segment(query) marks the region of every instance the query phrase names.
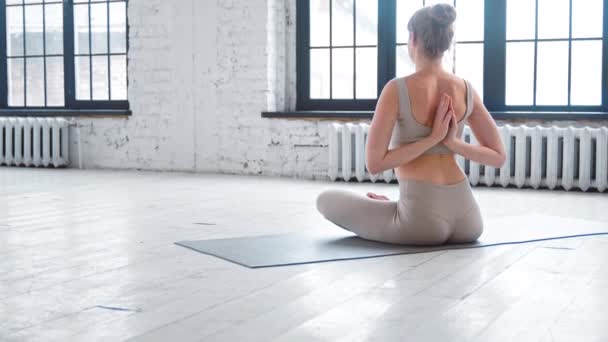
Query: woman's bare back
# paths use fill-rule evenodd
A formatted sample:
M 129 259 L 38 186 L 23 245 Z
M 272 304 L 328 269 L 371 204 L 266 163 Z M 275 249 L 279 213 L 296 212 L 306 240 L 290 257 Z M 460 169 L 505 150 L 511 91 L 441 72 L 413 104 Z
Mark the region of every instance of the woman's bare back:
M 461 120 L 465 114 L 467 106 L 466 100 L 467 90 L 464 80 L 448 73 L 442 73 L 438 75 L 434 74 L 422 75 L 416 74 L 406 77 L 406 83 L 410 97 L 410 102 L 412 111 L 414 118 L 417 122 L 426 126 L 431 127 L 435 113 L 437 107 L 442 93 L 447 93 L 452 99 L 452 103 L 457 119 Z
M 405 79 L 410 99 L 411 110 L 414 120 L 425 126 L 432 127 L 436 109 L 442 94 L 447 93 L 452 99 L 452 103 L 457 120 L 462 120 L 466 112 L 467 104 L 467 95 L 466 83 L 460 78 L 448 73 L 443 72 L 439 73 L 416 73 L 409 76 Z M 395 169 L 399 179 L 410 179 L 431 182 L 437 184 L 455 184 L 462 180 L 465 176 L 452 154 L 431 154 L 421 156 Z

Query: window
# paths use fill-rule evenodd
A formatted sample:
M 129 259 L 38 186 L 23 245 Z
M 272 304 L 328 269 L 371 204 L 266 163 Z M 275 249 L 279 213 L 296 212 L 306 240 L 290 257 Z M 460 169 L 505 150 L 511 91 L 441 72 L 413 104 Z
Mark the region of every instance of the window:
M 127 94 L 127 0 L 0 0 L 0 46 L 6 52 L 0 55 L 0 88 L 6 90 L 0 98 L 0 107 L 4 109 L 128 109 Z
M 76 92 L 76 100 L 126 100 L 126 42 L 126 1 L 98 1 L 74 0 L 74 44 Z
M 309 1 L 298 1 L 298 7 L 306 6 L 306 11 L 301 11 L 310 17 L 310 30 L 306 37 L 307 42 L 302 50 L 309 60 L 306 82 L 311 86 L 305 86 L 309 105 L 319 108 L 334 108 L 353 109 L 360 106 L 368 107 L 372 105 L 377 96 L 378 32 L 378 0 L 311 0 Z
M 373 110 L 377 97 L 385 83 L 394 77 L 410 74 L 414 67 L 408 56 L 407 47 L 409 34 L 406 25 L 412 14 L 419 8 L 441 2 L 454 5 L 458 13 L 454 46 L 444 55 L 444 67 L 471 82 L 492 112 L 608 112 L 608 75 L 605 56 L 607 45 L 605 0 L 306 0 L 297 2 L 298 110 Z
M 508 0 L 506 4 L 506 31 L 505 60 L 506 64 L 505 101 L 505 109 L 520 109 L 547 108 L 553 110 L 602 109 L 602 75 L 603 63 L 602 59 L 603 39 L 603 0 Z

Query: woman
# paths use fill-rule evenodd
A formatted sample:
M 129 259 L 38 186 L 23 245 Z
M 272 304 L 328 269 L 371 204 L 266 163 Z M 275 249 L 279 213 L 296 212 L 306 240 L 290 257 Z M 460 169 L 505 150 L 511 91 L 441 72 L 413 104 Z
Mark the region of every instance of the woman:
M 408 48 L 410 56 L 416 67 L 416 72 L 407 77 L 394 79 L 387 83 L 380 95 L 369 131 L 366 149 L 367 171 L 374 174 L 390 169 L 395 169 L 400 189 L 399 201 L 394 202 L 383 196 L 370 193 L 364 196 L 341 190 L 331 190 L 321 193 L 317 199 L 317 209 L 331 222 L 366 239 L 391 243 L 427 245 L 474 242 L 483 232 L 482 217 L 466 176 L 455 161 L 455 153 L 475 162 L 498 168 L 505 162 L 505 152 L 495 123 L 479 97 L 469 83 L 442 69 L 442 55 L 449 47 L 454 36 L 453 23 L 457 14 L 451 5 L 439 4 L 418 10 L 412 17 L 407 26 L 410 34 Z M 466 144 L 461 138 L 466 121 L 480 145 Z

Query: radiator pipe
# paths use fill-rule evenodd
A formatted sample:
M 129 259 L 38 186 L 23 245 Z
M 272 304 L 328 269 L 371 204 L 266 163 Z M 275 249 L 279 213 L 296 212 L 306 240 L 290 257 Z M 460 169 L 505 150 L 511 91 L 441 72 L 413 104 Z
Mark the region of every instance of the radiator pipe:
M 78 166 L 79 169 L 83 169 L 82 155 L 81 140 L 81 134 L 80 127 L 77 123 L 75 118 L 74 120 L 74 118 L 70 120 L 70 124 L 69 126 L 75 127 L 76 131 L 77 143 Z

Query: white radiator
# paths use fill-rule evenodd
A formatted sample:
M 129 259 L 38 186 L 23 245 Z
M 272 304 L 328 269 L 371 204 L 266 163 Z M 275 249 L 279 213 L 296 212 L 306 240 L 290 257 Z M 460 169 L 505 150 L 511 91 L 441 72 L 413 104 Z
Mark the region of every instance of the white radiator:
M 4 117 L 0 117 L 0 165 L 11 166 L 43 166 L 48 167 L 52 166 L 56 167 L 65 166 L 69 164 L 68 151 L 68 135 L 69 123 L 66 119 L 60 118 L 36 118 L 32 117 L 26 118 Z
M 498 127 L 507 153 L 507 160 L 502 168 L 498 169 L 488 167 L 457 157 L 458 162 L 467 175 L 472 185 L 493 185 L 542 188 L 554 189 L 559 186 L 566 190 L 577 188 L 583 190 L 596 189 L 602 193 L 608 186 L 608 128 L 542 127 L 517 126 L 506 125 Z M 328 128 L 329 156 L 329 168 L 328 173 L 331 180 L 348 180 L 355 179 L 361 182 L 367 180 L 374 182 L 380 179 L 390 183 L 396 178 L 391 169 L 373 176 L 367 172 L 365 161 L 365 147 L 369 125 L 364 123 L 348 124 L 331 123 Z M 475 143 L 475 139 L 468 126 L 465 126 L 463 140 Z

